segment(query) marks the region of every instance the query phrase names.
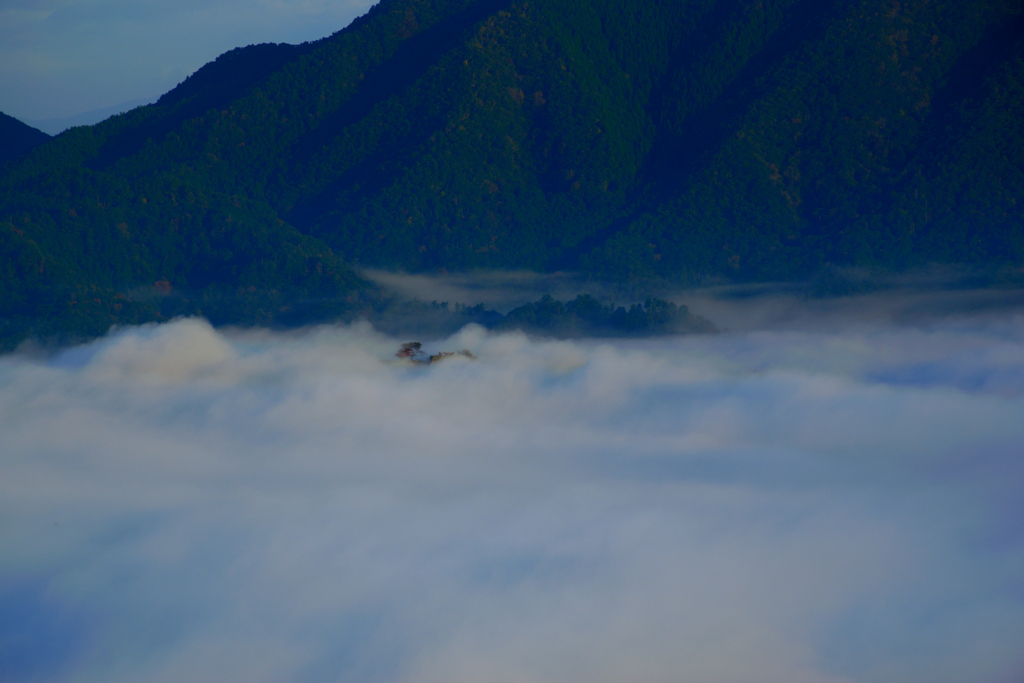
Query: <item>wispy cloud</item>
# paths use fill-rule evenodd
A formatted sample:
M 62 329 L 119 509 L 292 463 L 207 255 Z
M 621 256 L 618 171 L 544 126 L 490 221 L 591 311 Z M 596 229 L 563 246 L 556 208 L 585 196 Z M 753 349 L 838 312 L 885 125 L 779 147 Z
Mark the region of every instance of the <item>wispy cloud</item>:
M 1024 672 L 1019 650 L 1024 623 L 1024 318 L 1003 316 L 813 331 L 769 331 L 630 342 L 542 342 L 469 328 L 436 348 L 469 348 L 478 356 L 420 368 L 391 363 L 397 343 L 366 326 L 326 327 L 292 333 L 218 332 L 197 319 L 125 330 L 50 358 L 16 355 L 0 359 L 0 605 L 0 650 L 16 680 L 279 681 L 1012 681 Z

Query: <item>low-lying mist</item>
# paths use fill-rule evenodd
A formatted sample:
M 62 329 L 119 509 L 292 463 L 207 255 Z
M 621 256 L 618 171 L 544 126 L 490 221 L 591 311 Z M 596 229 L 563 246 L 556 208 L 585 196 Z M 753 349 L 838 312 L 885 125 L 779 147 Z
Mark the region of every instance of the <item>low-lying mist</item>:
M 1015 310 L 957 304 L 958 314 L 891 315 L 915 304 L 851 297 L 822 310 L 795 300 L 723 300 L 694 293 L 686 303 L 730 333 L 647 339 L 546 341 L 469 326 L 450 338 L 425 342 L 424 351 L 468 349 L 474 354 L 424 366 L 400 363 L 392 356 L 404 338 L 382 335 L 366 323 L 285 332 L 216 330 L 199 318 L 118 330 L 99 341 L 48 355 L 27 352 L 0 357 L 0 680 L 100 681 L 707 682 L 1013 683 L 1024 676 L 1024 316 Z

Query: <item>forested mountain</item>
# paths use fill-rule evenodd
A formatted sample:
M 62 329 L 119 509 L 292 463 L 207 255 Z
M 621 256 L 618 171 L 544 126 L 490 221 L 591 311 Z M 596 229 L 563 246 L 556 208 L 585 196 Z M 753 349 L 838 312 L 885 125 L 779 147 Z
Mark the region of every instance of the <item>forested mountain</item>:
M 1017 0 L 383 0 L 366 15 L 327 39 L 299 46 L 261 45 L 234 50 L 207 65 L 155 103 L 93 126 L 69 130 L 2 171 L 0 186 L 0 278 L 0 313 L 12 333 L 34 326 L 101 325 L 196 309 L 217 310 L 224 320 L 270 320 L 297 301 L 355 302 L 364 284 L 346 263 L 420 270 L 489 267 L 578 270 L 606 279 L 693 282 L 710 277 L 752 280 L 804 278 L 830 264 L 904 268 L 932 263 L 1024 265 L 1024 4 Z
M 36 147 L 50 139 L 49 135 L 18 120 L 0 111 L 0 167 L 14 160 Z

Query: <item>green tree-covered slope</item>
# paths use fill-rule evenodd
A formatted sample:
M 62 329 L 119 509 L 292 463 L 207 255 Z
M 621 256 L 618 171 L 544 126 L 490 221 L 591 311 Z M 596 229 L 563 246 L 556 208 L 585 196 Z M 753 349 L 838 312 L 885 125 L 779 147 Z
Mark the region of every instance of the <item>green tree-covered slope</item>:
M 903 268 L 932 263 L 1024 264 L 1024 9 L 1020 0 L 656 0 L 384 0 L 348 28 L 313 44 L 252 46 L 225 53 L 155 103 L 93 126 L 69 130 L 6 168 L 0 178 L 0 317 L 16 327 L 70 316 L 85 300 L 103 311 L 96 325 L 158 314 L 140 291 L 164 294 L 182 291 L 175 310 L 219 304 L 223 319 L 267 319 L 296 301 L 351 301 L 364 284 L 344 262 L 416 270 L 492 267 L 580 270 L 611 279 L 802 278 L 829 264 Z M 224 302 L 242 292 L 249 298 L 237 311 Z
M 0 167 L 20 157 L 29 151 L 50 139 L 49 135 L 18 120 L 0 111 Z

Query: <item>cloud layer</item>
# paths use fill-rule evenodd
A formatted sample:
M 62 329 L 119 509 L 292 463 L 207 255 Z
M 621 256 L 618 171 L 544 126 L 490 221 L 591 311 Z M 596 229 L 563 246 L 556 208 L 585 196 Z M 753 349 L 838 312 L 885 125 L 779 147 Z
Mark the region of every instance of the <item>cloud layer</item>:
M 300 42 L 318 39 L 341 29 L 375 3 L 371 0 L 181 0 L 172 3 L 154 0 L 7 0 L 0 9 L 0 110 L 23 120 L 58 119 L 143 98 L 154 98 L 174 87 L 195 70 L 231 48 L 265 42 Z
M 901 327 L 876 325 L 827 331 L 769 331 L 630 342 L 545 342 L 469 328 L 433 348 L 470 348 L 479 358 L 416 368 L 390 362 L 397 343 L 366 326 L 326 327 L 288 334 L 215 331 L 199 319 L 125 330 L 50 358 L 22 354 L 0 358 L 0 663 L 11 680 L 154 681 L 662 682 L 1013 681 L 1024 675 L 1024 460 L 1024 318 L 1005 315 Z

